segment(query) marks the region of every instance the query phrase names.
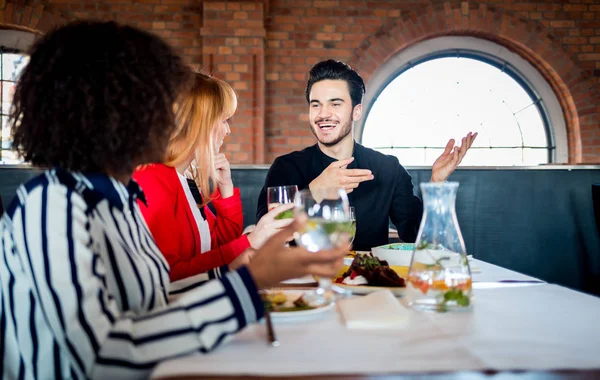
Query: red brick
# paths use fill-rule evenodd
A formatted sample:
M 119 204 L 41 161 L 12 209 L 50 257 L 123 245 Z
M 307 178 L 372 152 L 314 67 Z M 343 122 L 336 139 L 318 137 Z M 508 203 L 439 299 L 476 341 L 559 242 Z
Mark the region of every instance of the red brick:
M 563 28 L 574 27 L 575 25 L 575 21 L 570 21 L 572 20 L 566 21 L 567 20 L 562 20 L 560 21 L 552 21 L 550 22 L 550 26 L 554 28 Z
M 343 39 L 343 35 L 340 33 L 317 33 L 315 37 L 316 37 L 317 40 L 322 41 L 340 41 Z
M 580 11 L 584 12 L 588 10 L 588 6 L 587 5 L 579 4 L 566 4 L 562 7 L 566 11 Z
M 316 0 L 313 2 L 313 6 L 316 8 L 332 8 L 337 7 L 340 5 L 338 1 L 334 0 Z
M 585 37 L 566 37 L 562 39 L 565 44 L 584 44 L 588 42 L 588 39 Z
M 219 52 L 217 53 L 221 55 L 225 55 L 232 54 L 233 53 L 232 48 L 227 46 L 220 46 L 217 51 Z
M 580 60 L 585 61 L 600 61 L 600 54 L 580 54 L 579 57 Z
M 358 69 L 366 81 L 395 52 L 429 37 L 456 33 L 479 36 L 498 42 L 532 62 L 554 87 L 560 89 L 570 143 L 569 162 L 600 162 L 599 142 L 590 136 L 588 127 L 599 131 L 600 77 L 591 77 L 589 70 L 600 69 L 600 2 L 592 0 L 552 1 L 546 0 L 314 0 L 299 1 L 291 0 L 102 0 L 7 0 L 4 9 L 0 11 L 0 22 L 24 24 L 44 31 L 68 19 L 88 17 L 107 20 L 114 19 L 148 29 L 167 39 L 184 55 L 186 62 L 216 73 L 237 89 L 240 105 L 234 133 L 223 148 L 233 163 L 270 162 L 274 156 L 315 143 L 307 124 L 307 107 L 303 91 L 310 66 L 324 58 L 344 59 Z M 581 147 L 571 142 L 580 139 Z

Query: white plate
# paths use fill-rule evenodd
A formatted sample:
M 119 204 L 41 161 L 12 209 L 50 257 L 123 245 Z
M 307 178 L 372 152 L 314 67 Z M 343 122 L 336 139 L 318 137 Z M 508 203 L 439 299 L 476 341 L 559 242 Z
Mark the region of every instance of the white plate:
M 274 320 L 290 320 L 304 318 L 309 318 L 326 312 L 334 307 L 335 305 L 333 302 L 328 305 L 324 306 L 313 309 L 297 311 L 281 312 L 271 312 L 271 315 Z
M 334 303 L 330 303 L 329 305 L 322 306 L 312 309 L 295 311 L 277 312 L 271 312 L 271 317 L 275 320 L 288 320 L 304 318 L 309 318 L 326 312 L 334 307 Z M 269 292 L 283 292 L 288 298 L 289 302 L 292 302 L 305 293 L 311 290 L 303 290 L 281 289 L 270 289 Z
M 281 282 L 281 284 L 293 284 L 297 285 L 308 284 L 313 284 L 317 282 L 317 280 L 311 275 L 305 275 L 307 276 L 286 280 Z
M 406 287 L 383 287 L 375 286 L 355 285 L 351 285 L 339 283 L 335 283 L 334 285 L 344 289 L 352 291 L 353 294 L 364 295 L 386 289 L 389 289 L 396 297 L 404 296 L 406 291 Z

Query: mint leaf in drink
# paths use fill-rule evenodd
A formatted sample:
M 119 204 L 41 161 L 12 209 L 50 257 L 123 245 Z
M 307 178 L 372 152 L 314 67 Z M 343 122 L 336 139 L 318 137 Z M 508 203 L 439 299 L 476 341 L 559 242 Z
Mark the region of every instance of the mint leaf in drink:
M 276 216 L 275 215 L 275 220 L 279 220 L 284 219 L 293 218 L 293 210 L 286 210 Z
M 468 296 L 460 289 L 451 289 L 444 293 L 444 302 L 455 301 L 459 305 L 464 307 L 469 306 L 470 301 Z

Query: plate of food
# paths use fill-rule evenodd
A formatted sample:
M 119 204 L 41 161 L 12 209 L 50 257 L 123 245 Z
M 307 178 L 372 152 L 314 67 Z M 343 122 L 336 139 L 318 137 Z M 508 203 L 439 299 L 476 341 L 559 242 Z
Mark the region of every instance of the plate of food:
M 346 255 L 344 259 L 344 263 L 347 265 L 350 265 L 350 263 L 357 254 L 367 254 L 371 251 L 360 251 L 350 250 Z M 345 263 L 348 261 L 348 264 Z
M 260 292 L 265 310 L 269 310 L 273 319 L 292 319 L 304 317 L 308 317 L 323 313 L 335 306 L 333 302 L 327 305 L 315 306 L 309 304 L 304 297 L 309 290 L 283 289 L 271 289 Z
M 343 289 L 349 290 L 356 294 L 366 294 L 378 291 L 384 289 L 389 289 L 395 296 L 401 296 L 405 294 L 406 288 L 406 284 L 404 278 L 400 277 L 397 271 L 384 260 L 381 260 L 371 254 L 357 254 L 351 264 L 343 269 L 337 277 L 333 281 L 335 285 Z M 404 266 L 401 271 L 404 272 Z

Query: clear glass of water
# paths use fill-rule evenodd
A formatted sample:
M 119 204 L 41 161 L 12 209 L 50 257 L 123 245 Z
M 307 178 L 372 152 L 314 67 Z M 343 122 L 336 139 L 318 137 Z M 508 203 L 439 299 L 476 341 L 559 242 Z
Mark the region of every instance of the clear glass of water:
M 288 186 L 276 186 L 267 188 L 267 196 L 268 212 L 275 208 L 283 204 L 293 203 L 298 189 L 296 185 L 290 185 Z M 293 217 L 293 210 L 286 210 L 275 217 L 275 219 L 284 219 Z
M 349 229 L 349 243 L 351 243 L 352 244 L 355 238 L 356 230 L 356 222 L 355 209 L 352 205 L 350 208 L 350 219 L 351 223 Z
M 320 190 L 311 191 L 307 189 L 296 193 L 294 213 L 299 214 L 303 213 L 307 215 L 308 219 L 304 227 L 294 235 L 296 244 L 303 247 L 311 252 L 317 253 L 321 250 L 331 249 L 348 243 L 350 229 L 352 224 L 350 210 L 347 195 L 345 189 L 329 188 Z M 319 285 L 315 293 L 306 296 L 308 302 L 315 305 L 327 304 L 333 301 L 333 296 L 330 291 L 332 283 L 331 278 L 318 278 Z

